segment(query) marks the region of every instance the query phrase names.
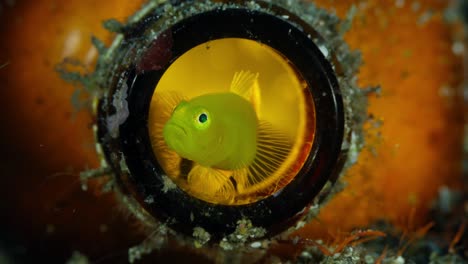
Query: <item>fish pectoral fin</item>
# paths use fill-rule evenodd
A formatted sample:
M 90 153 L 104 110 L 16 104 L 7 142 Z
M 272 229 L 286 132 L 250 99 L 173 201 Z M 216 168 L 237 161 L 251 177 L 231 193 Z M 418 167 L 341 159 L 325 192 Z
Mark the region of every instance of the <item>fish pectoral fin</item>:
M 240 71 L 235 73 L 233 79 L 231 83 L 230 91 L 243 97 L 249 101 L 253 100 L 252 99 L 253 92 L 254 86 L 258 86 L 257 83 L 258 78 L 259 74 L 257 73 L 253 73 L 249 71 Z
M 292 144 L 289 138 L 284 134 L 277 130 L 270 124 L 264 121 L 260 121 L 258 126 L 257 147 L 257 151 L 256 156 L 252 164 L 248 166 L 246 170 L 240 170 L 235 172 L 233 176 L 237 183 L 237 189 L 240 194 L 244 194 L 256 192 L 263 192 L 275 189 L 277 185 L 282 185 L 279 183 L 288 180 L 282 177 L 289 174 L 289 164 L 286 162 L 292 149 Z

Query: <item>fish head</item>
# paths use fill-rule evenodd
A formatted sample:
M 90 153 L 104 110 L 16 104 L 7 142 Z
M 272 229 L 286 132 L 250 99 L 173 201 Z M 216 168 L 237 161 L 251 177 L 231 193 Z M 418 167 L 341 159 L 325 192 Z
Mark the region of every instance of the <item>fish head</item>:
M 191 102 L 183 101 L 177 105 L 168 121 L 165 125 L 163 131 L 163 136 L 167 146 L 182 157 L 202 164 L 206 163 L 204 159 L 212 153 L 216 148 L 221 136 L 217 125 L 215 117 L 210 109 L 202 105 L 193 103 Z

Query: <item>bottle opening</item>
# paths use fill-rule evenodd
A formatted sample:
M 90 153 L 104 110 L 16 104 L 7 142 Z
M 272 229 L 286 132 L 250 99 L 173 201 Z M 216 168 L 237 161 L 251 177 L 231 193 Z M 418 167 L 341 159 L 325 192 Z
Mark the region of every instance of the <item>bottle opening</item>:
M 156 86 L 151 100 L 148 123 L 148 127 L 153 151 L 159 164 L 170 179 L 191 196 L 214 204 L 237 205 L 253 203 L 279 192 L 295 177 L 307 159 L 313 143 L 315 131 L 315 111 L 312 96 L 307 83 L 291 62 L 279 52 L 269 46 L 253 40 L 238 38 L 224 38 L 203 43 L 187 51 L 174 61 L 164 73 Z
M 251 10 L 247 6 L 221 5 L 212 9 L 198 11 L 194 9 L 180 17 L 151 15 L 127 30 L 115 52 L 114 64 L 104 60 L 105 66 L 114 65 L 108 94 L 99 102 L 98 135 L 107 161 L 115 170 L 115 177 L 121 192 L 132 198 L 154 218 L 166 223 L 179 232 L 192 236 L 194 228 L 200 227 L 219 239 L 234 232 L 239 222 L 248 219 L 253 225 L 263 227 L 271 235 L 288 228 L 309 206 L 325 196 L 338 175 L 343 159 L 344 114 L 342 97 L 333 67 L 324 55 L 316 43 L 321 37 L 311 26 L 285 10 L 267 7 Z M 163 8 L 154 12 L 164 12 Z

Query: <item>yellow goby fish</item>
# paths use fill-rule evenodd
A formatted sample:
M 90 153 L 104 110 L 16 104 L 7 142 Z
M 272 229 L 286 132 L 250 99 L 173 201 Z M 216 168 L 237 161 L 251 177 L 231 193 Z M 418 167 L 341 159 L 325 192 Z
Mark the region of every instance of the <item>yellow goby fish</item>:
M 179 100 L 162 129 L 164 141 L 168 148 L 184 159 L 195 162 L 187 177 L 187 181 L 192 190 L 199 193 L 201 189 L 205 196 L 224 196 L 220 199 L 231 200 L 237 195 L 244 194 L 247 189 L 253 189 L 262 192 L 259 186 L 267 184 L 265 180 L 277 170 L 288 155 L 292 147 L 286 136 L 272 128 L 268 123 L 258 118 L 258 112 L 260 101 L 257 79 L 259 75 L 244 71 L 239 71 L 234 76 L 229 91 L 225 92 L 204 94 L 188 100 Z M 282 179 L 275 179 L 276 183 Z
M 248 94 L 249 89 L 258 75 L 241 72 L 237 74 L 231 88 L 232 92 L 201 95 L 190 100 L 180 102 L 174 110 L 169 120 L 164 126 L 163 135 L 168 146 L 182 157 L 194 161 L 203 166 L 227 170 L 235 170 L 249 166 L 255 158 L 257 150 L 257 132 L 258 122 L 256 113 L 252 104 L 245 98 Z

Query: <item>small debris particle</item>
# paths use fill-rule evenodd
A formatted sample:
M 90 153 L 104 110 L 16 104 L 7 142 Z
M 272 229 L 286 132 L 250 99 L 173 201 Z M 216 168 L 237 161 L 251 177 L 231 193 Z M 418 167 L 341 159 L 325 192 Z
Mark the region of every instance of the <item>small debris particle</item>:
M 295 236 L 292 241 L 293 245 L 298 245 L 296 244 L 300 241 L 300 237 L 299 236 Z
M 389 262 L 392 264 L 405 264 L 405 260 L 402 256 L 398 256 L 398 257 L 391 261 Z
M 94 36 L 92 36 L 91 39 L 91 41 L 93 45 L 97 50 L 99 54 L 103 54 L 105 53 L 107 49 L 103 41 Z
M 306 224 L 306 222 L 304 221 L 298 221 L 296 224 L 295 228 L 298 229 L 299 229 L 305 226 Z
M 251 246 L 253 248 L 260 248 L 262 245 L 262 243 L 258 241 L 256 242 L 251 243 L 250 247 Z
M 260 238 L 266 235 L 266 231 L 264 228 L 258 227 L 253 226 L 250 220 L 246 219 L 242 219 L 237 222 L 237 227 L 235 232 L 222 239 L 220 243 L 221 248 L 225 250 L 231 250 L 237 247 L 242 247 L 250 239 Z
M 321 51 L 324 56 L 325 57 L 327 58 L 329 54 L 329 51 L 325 45 L 320 45 L 318 46 L 320 51 Z
M 307 259 L 312 259 L 312 255 L 311 253 L 307 251 L 303 251 L 300 256 L 302 257 L 300 258 Z
M 352 5 L 348 11 L 347 11 L 345 19 L 343 20 L 339 26 L 339 32 L 340 34 L 344 34 L 349 31 L 352 25 L 352 22 L 358 11 L 358 8 L 354 5 Z
M 159 225 L 154 231 L 151 236 L 150 236 L 141 243 L 128 249 L 128 262 L 133 263 L 137 261 L 137 260 L 141 260 L 143 256 L 149 254 L 155 250 L 160 249 L 167 244 L 167 240 L 168 230 L 165 225 Z
M 452 50 L 453 54 L 458 55 L 463 55 L 465 50 L 465 45 L 461 42 L 454 42 L 452 46 Z
M 201 247 L 205 244 L 211 239 L 211 235 L 201 227 L 195 227 L 193 233 L 193 237 L 195 238 L 194 245 L 196 248 L 200 248 Z
M 111 32 L 117 32 L 115 33 L 121 32 L 124 27 L 118 20 L 114 19 L 109 19 L 103 22 L 103 27 Z
M 455 93 L 454 89 L 447 85 L 442 85 L 439 90 L 439 96 L 446 98 L 449 98 L 455 95 Z
M 446 214 L 450 213 L 456 205 L 461 199 L 462 195 L 458 192 L 447 187 L 447 186 L 443 186 L 439 188 L 438 193 L 438 197 L 436 201 L 434 202 L 433 207 L 434 207 L 441 212 L 441 213 Z
M 234 249 L 234 245 L 229 242 L 226 237 L 222 239 L 219 244 L 222 249 L 226 250 L 230 250 Z
M 102 187 L 102 191 L 103 193 L 107 193 L 113 190 L 115 182 L 112 178 L 106 182 Z
M 466 263 L 466 259 L 465 259 L 459 255 L 455 254 L 452 254 L 440 255 L 436 252 L 432 252 L 429 259 L 431 259 L 430 260 L 429 264 L 448 264 L 446 263 L 455 264 L 464 264 Z
M 123 155 L 122 155 L 119 163 L 120 167 L 120 169 L 124 172 L 128 173 L 130 172 L 128 167 L 125 161 L 125 159 Z
M 433 16 L 434 12 L 432 10 L 428 10 L 421 14 L 421 15 L 418 19 L 417 24 L 419 25 L 423 25 L 429 22 Z
M 137 247 L 133 247 L 129 248 L 128 253 L 129 263 L 133 263 L 137 260 L 140 260 L 143 256 L 148 254 L 152 252 L 153 250 L 153 249 L 148 247 L 144 247 L 136 246 Z
M 102 167 L 100 168 L 95 169 L 91 170 L 88 170 L 80 172 L 81 189 L 84 191 L 86 191 L 88 190 L 87 181 L 91 179 L 105 176 L 111 173 L 111 169 L 107 167 Z
M 128 107 L 127 96 L 128 85 L 123 81 L 122 87 L 114 95 L 112 104 L 115 108 L 116 112 L 115 114 L 111 115 L 107 118 L 107 126 L 111 137 L 116 138 L 119 133 L 119 129 L 120 125 L 124 123 L 129 115 L 129 111 Z
M 151 195 L 150 195 L 146 197 L 144 201 L 145 203 L 150 204 L 154 203 L 154 197 Z
M 165 193 L 166 193 L 171 190 L 176 189 L 177 186 L 176 185 L 168 176 L 164 175 L 162 175 L 163 183 L 163 187 L 162 191 Z
M 364 258 L 365 263 L 368 264 L 373 264 L 375 263 L 375 259 L 374 257 L 370 255 L 366 255 Z

